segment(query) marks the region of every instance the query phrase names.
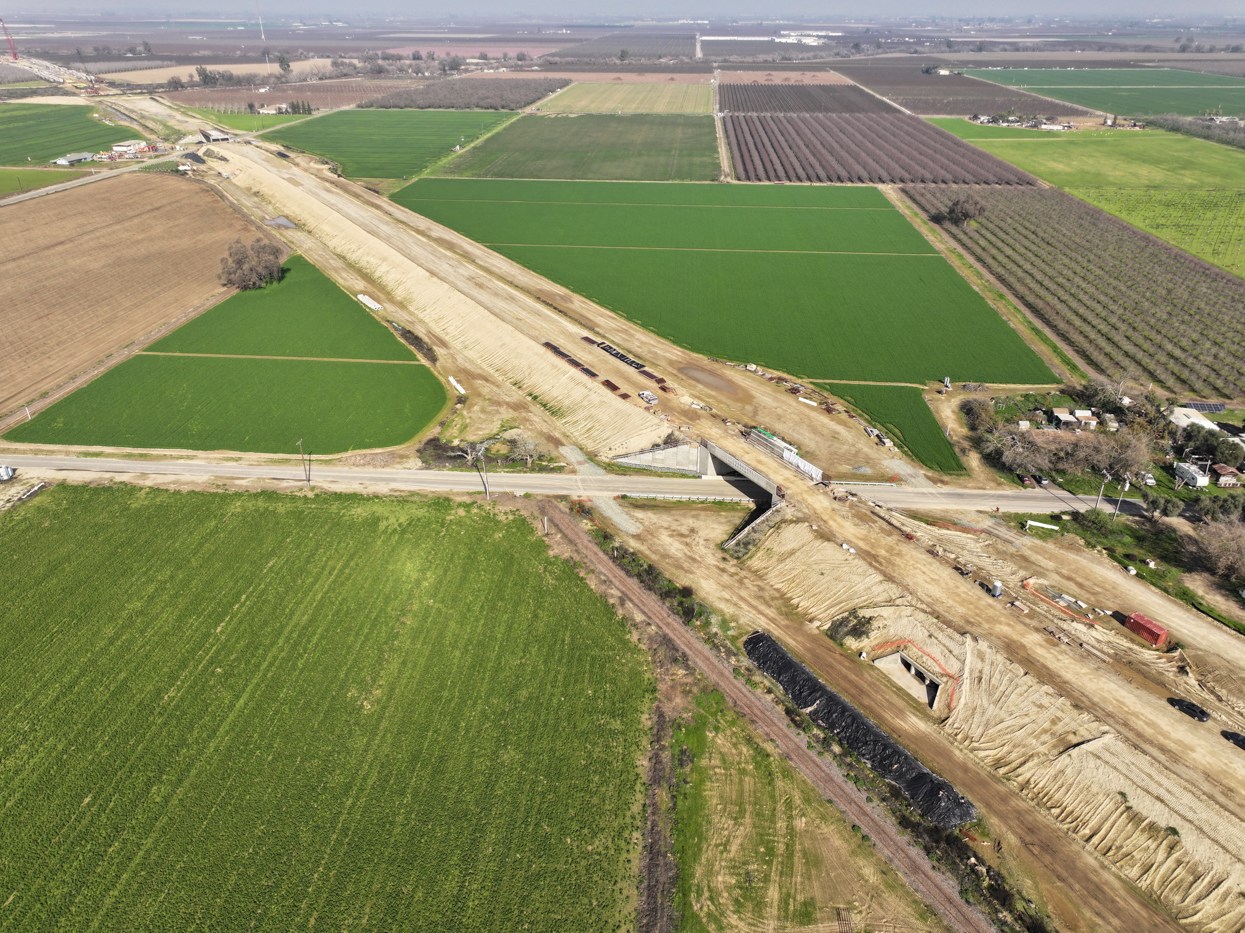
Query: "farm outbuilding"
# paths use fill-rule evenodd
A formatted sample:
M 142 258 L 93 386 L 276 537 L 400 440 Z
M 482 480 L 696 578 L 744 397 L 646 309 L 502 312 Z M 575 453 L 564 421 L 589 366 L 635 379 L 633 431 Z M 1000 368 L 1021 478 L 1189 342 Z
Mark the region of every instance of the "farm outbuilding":
M 1218 426 L 1207 418 L 1200 412 L 1192 408 L 1182 407 L 1175 407 L 1172 411 L 1169 420 L 1178 427 L 1186 427 L 1190 425 L 1196 425 L 1212 431 L 1219 431 Z
M 59 159 L 55 160 L 55 164 L 67 166 L 93 160 L 95 154 L 91 153 L 71 153 Z
M 1222 487 L 1239 487 L 1241 474 L 1237 469 L 1220 463 L 1211 465 L 1210 470 L 1215 476 L 1217 486 Z
M 1062 430 L 1066 428 L 1076 428 L 1080 425 L 1078 419 L 1067 408 L 1053 408 L 1051 411 L 1053 424 L 1057 429 Z

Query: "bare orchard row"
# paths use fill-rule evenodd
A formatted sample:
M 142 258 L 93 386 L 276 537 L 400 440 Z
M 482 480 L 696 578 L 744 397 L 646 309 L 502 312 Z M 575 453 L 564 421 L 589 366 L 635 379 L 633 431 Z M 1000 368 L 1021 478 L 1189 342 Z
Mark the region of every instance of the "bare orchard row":
M 944 219 L 943 227 L 1026 305 L 1031 312 L 1051 327 L 1093 366 L 1106 374 L 1152 379 L 1172 389 L 1181 388 L 1212 397 L 1235 397 L 1245 393 L 1245 321 L 1239 311 L 1245 304 L 1245 281 L 1171 246 L 1102 211 L 1056 189 L 979 187 L 917 187 L 904 190 L 920 207 L 934 217 L 953 218 L 952 203 L 973 199 L 972 224 Z
M 726 116 L 724 122 L 738 178 L 747 181 L 781 181 L 835 183 L 901 183 L 1033 185 L 1036 180 L 1020 170 L 915 116 L 895 114 L 816 114 L 744 116 Z

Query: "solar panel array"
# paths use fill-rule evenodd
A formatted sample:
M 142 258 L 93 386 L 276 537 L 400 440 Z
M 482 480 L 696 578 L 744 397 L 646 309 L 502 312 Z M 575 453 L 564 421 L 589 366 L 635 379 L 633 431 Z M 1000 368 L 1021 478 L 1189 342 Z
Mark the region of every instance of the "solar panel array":
M 1187 403 L 1186 407 L 1201 413 L 1222 413 L 1226 411 L 1226 405 L 1223 403 L 1217 403 L 1192 401 Z

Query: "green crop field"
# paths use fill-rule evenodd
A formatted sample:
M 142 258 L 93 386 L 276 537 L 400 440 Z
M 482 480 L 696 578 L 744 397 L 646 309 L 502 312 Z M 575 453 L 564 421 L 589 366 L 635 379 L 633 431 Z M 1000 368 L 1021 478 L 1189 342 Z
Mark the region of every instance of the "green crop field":
M 713 112 L 713 91 L 710 85 L 677 83 L 612 84 L 604 83 L 575 83 L 541 105 L 539 109 L 547 112 L 613 113 L 675 113 L 708 114 Z
M 554 558 L 526 520 L 440 499 L 384 500 L 342 495 L 221 494 L 60 485 L 0 517 L 0 540 L 9 564 L 0 581 L 5 676 L 0 681 L 0 805 L 5 813 L 0 928 L 7 930 L 95 930 L 105 933 L 201 930 L 612 931 L 635 927 L 635 846 L 644 794 L 639 766 L 653 692 L 645 658 L 617 613 L 583 581 L 569 562 Z
M 956 117 L 927 117 L 925 119 L 958 137 L 970 142 L 984 142 L 1003 139 L 1020 139 L 1032 141 L 1065 138 L 1070 131 L 1029 129 L 1016 126 L 1000 126 L 979 124 L 969 119 Z M 1074 131 L 1079 135 L 1100 132 L 1091 130 Z
M 851 405 L 893 441 L 926 466 L 944 472 L 962 471 L 964 467 L 953 447 L 935 418 L 920 389 L 908 386 L 846 384 L 842 383 L 817 383 L 818 387 Z
M 587 184 L 570 181 L 454 179 L 427 177 L 391 196 L 401 203 L 432 200 L 472 202 L 482 200 L 497 202 L 599 204 L 706 205 L 774 207 L 872 208 L 890 211 L 890 203 L 877 188 L 870 186 L 801 186 L 637 183 L 617 184 Z
M 792 189 L 773 186 L 671 185 L 666 184 L 588 185 L 578 183 L 508 182 L 424 178 L 400 191 L 394 201 L 490 246 L 557 245 L 643 249 L 673 249 L 934 254 L 933 248 L 875 187 L 826 187 Z M 569 200 L 581 189 L 589 189 L 582 201 Z M 600 201 L 618 191 L 619 204 Z
M 959 118 L 937 118 L 930 121 L 960 136 L 969 142 L 1061 188 L 1245 188 L 1245 151 L 1164 130 L 1083 130 L 1064 133 L 1002 129 L 1003 137 Z M 1027 138 L 1010 135 L 1018 132 L 1032 134 Z
M 45 163 L 73 152 L 97 152 L 119 142 L 135 138 L 136 132 L 132 127 L 104 124 L 94 116 L 94 108 L 88 106 L 6 103 L 0 106 L 0 165 L 23 165 L 28 162 Z
M 0 169 L 0 197 L 71 181 L 83 176 L 86 172 L 66 170 L 61 171 L 45 170 Z
M 670 181 L 713 181 L 720 173 L 716 133 L 712 116 L 631 115 L 623 116 L 585 114 L 553 116 L 526 115 L 438 169 L 435 174 L 451 176 L 538 179 L 631 180 Z
M 239 292 L 147 348 L 154 352 L 198 354 L 236 354 L 254 356 L 311 357 L 331 359 L 411 361 L 414 355 L 390 330 L 305 258 L 294 254 L 283 262 L 285 273 L 281 281 L 258 290 Z
M 397 179 L 418 174 L 440 159 L 451 154 L 455 146 L 466 145 L 514 116 L 508 113 L 416 110 L 349 110 L 332 113 L 265 133 L 266 140 L 298 148 L 338 163 L 344 175 L 361 178 Z
M 184 108 L 191 112 L 217 125 L 245 132 L 257 132 L 283 125 L 298 120 L 305 119 L 306 115 L 288 114 L 252 114 L 248 112 L 225 112 L 208 108 Z
M 1245 191 L 1221 190 L 1189 191 L 1164 191 L 1129 189 L 1069 189 L 1071 193 L 1172 244 L 1239 276 L 1245 277 Z
M 1245 79 L 1230 76 L 1173 69 L 1156 69 L 1152 68 L 1054 69 L 966 69 L 965 74 L 1009 87 L 1022 88 L 1114 88 L 1125 87 L 1148 88 L 1212 87 L 1245 88 Z
M 1245 80 L 1234 77 L 1173 70 L 1122 69 L 1043 70 L 1039 69 L 977 69 L 964 72 L 969 75 L 1009 87 L 1023 88 L 1042 95 L 1100 111 L 1131 116 L 1175 113 L 1193 116 L 1210 109 L 1219 109 L 1226 114 L 1236 115 L 1245 113 Z
M 922 382 L 944 378 L 1010 383 L 1047 383 L 1054 377 L 1040 359 L 940 255 L 931 251 L 875 188 L 823 186 L 663 185 L 471 181 L 451 183 L 423 178 L 400 193 L 398 201 L 482 241 L 506 256 L 683 346 L 718 357 L 760 364 L 805 377 L 857 381 Z M 593 206 L 587 210 L 567 202 L 571 198 Z
M 4 435 L 9 441 L 67 445 L 297 453 L 296 440 L 305 438 L 305 447 L 318 454 L 400 445 L 412 439 L 436 417 L 447 401 L 444 388 L 428 368 L 420 364 L 345 362 L 138 354 Z
M 9 440 L 47 444 L 267 452 L 289 452 L 301 436 L 313 452 L 324 454 L 402 444 L 419 434 L 443 409 L 448 397 L 436 376 L 381 323 L 301 256 L 288 258 L 284 280 L 260 290 L 238 293 L 5 434 Z

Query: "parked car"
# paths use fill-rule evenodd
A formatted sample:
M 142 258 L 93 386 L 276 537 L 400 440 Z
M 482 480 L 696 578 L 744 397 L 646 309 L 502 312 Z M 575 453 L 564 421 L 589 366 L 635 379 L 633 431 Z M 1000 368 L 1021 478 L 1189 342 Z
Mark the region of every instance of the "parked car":
M 1225 730 L 1220 733 L 1224 738 L 1239 748 L 1245 750 L 1245 736 L 1240 733 Z
M 1022 474 L 1017 474 L 1017 478 L 1022 482 L 1022 484 L 1028 487 L 1035 487 L 1035 484 L 1033 480 L 1030 476 Z
M 1042 475 L 1035 475 L 1034 479 L 1035 478 L 1039 486 L 1045 486 L 1049 485 L 1049 480 L 1046 476 Z
M 1196 720 L 1203 723 L 1209 721 L 1210 715 L 1206 710 L 1190 701 L 1179 698 L 1172 697 L 1168 699 L 1169 705 Z
M 1145 486 L 1149 487 L 1153 487 L 1157 485 L 1156 481 L 1153 475 L 1149 472 L 1142 474 L 1142 481 Z

